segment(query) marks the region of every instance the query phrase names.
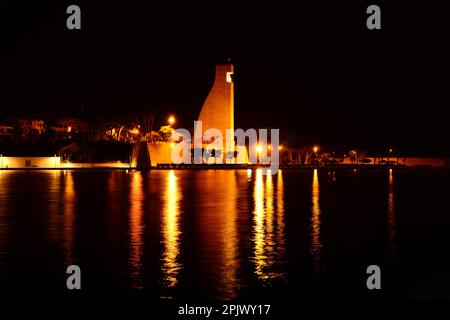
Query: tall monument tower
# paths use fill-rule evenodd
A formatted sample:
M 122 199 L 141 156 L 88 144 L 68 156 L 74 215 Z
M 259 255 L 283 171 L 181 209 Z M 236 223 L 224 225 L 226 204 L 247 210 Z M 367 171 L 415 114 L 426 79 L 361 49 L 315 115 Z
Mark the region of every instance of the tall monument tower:
M 226 129 L 230 129 L 234 131 L 234 85 L 233 81 L 234 67 L 232 64 L 224 64 L 216 66 L 215 80 L 211 90 L 204 103 L 198 120 L 202 122 L 202 128 L 203 132 L 211 128 L 219 129 L 222 133 L 222 138 L 226 140 Z

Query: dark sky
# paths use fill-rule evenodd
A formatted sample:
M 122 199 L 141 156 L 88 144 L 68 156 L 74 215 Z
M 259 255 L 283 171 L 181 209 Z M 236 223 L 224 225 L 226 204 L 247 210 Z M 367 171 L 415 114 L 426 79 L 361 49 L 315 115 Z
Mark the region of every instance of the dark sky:
M 245 128 L 271 127 L 295 133 L 302 142 L 326 145 L 370 146 L 439 151 L 450 151 L 448 110 L 450 103 L 450 1 L 412 3 L 408 1 L 371 2 L 343 1 L 248 2 L 212 1 L 197 5 L 190 1 L 160 4 L 131 2 L 65 1 L 21 3 L 1 1 L 0 118 L 16 114 L 77 114 L 82 107 L 88 113 L 99 117 L 116 113 L 130 113 L 155 109 L 162 120 L 170 113 L 176 113 L 180 126 L 189 128 L 196 117 L 213 81 L 214 65 L 231 58 L 235 66 L 235 91 L 236 125 Z M 82 31 L 66 30 L 66 6 L 77 3 L 82 9 Z M 382 11 L 382 30 L 369 31 L 366 27 L 366 9 L 369 4 L 379 4 Z

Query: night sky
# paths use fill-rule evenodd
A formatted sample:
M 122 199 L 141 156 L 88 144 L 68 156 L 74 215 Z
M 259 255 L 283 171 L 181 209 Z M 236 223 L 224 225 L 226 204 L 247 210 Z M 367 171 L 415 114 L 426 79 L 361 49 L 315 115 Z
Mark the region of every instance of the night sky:
M 191 128 L 213 81 L 215 64 L 231 60 L 235 66 L 235 121 L 237 128 L 260 127 L 278 128 L 297 136 L 300 143 L 316 143 L 326 146 L 370 147 L 445 153 L 450 151 L 448 109 L 450 105 L 450 1 L 414 3 L 402 1 L 379 2 L 333 1 L 329 3 L 317 1 L 280 3 L 244 2 L 207 2 L 201 5 L 188 1 L 157 6 L 148 0 L 146 6 L 128 1 L 118 3 L 91 1 L 53 2 L 35 1 L 31 4 L 1 3 L 0 29 L 1 40 L 0 63 L 0 118 L 17 115 L 79 115 L 82 109 L 84 115 L 97 118 L 119 113 L 135 113 L 155 109 L 161 122 L 172 112 L 177 116 L 179 127 Z M 82 30 L 74 31 L 66 29 L 66 7 L 77 3 L 82 9 Z M 367 30 L 366 25 L 368 4 L 378 4 L 382 11 L 382 30 Z

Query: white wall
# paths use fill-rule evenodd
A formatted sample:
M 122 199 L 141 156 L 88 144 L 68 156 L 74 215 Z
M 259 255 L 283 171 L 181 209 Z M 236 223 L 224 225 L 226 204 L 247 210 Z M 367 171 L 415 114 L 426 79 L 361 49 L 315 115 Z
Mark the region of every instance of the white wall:
M 57 168 L 61 168 L 61 161 L 60 157 L 0 157 L 0 168 Z

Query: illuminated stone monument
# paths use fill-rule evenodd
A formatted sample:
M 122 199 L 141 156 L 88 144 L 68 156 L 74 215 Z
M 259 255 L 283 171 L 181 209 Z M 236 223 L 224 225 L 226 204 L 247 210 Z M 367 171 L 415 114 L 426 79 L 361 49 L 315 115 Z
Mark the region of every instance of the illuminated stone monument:
M 195 129 L 195 135 L 201 137 L 203 134 L 202 147 L 206 150 L 214 150 L 211 157 L 202 159 L 207 163 L 248 163 L 247 151 L 245 147 L 234 144 L 234 135 L 228 139 L 227 134 L 227 129 L 234 133 L 234 84 L 233 80 L 234 72 L 234 66 L 231 64 L 216 65 L 215 79 L 209 94 L 204 103 L 198 119 L 201 123 L 201 127 Z M 222 148 L 216 145 L 218 137 L 211 129 L 220 130 L 222 142 L 218 144 L 223 146 Z M 210 129 L 209 139 L 205 139 L 205 134 L 207 134 Z M 235 155 L 232 157 L 226 157 L 231 153 Z M 238 157 L 238 154 L 243 155 Z
M 234 69 L 233 64 L 224 64 L 216 66 L 215 80 L 201 110 L 198 121 L 202 125 L 196 126 L 194 134 L 194 143 L 192 147 L 199 149 L 200 145 L 205 154 L 202 153 L 201 163 L 206 163 L 211 164 L 215 163 L 220 164 L 226 163 L 231 164 L 241 164 L 248 163 L 248 156 L 246 146 L 237 145 L 234 141 L 234 85 L 233 81 Z M 145 168 L 162 164 L 169 164 L 173 162 L 171 158 L 171 153 L 174 143 L 163 143 L 158 144 L 145 142 L 136 145 L 133 151 L 131 163 L 132 167 Z M 233 133 L 229 140 L 227 138 L 227 130 Z M 198 145 L 195 142 L 195 137 L 199 137 Z M 221 140 L 219 134 L 214 134 L 220 131 L 221 135 Z
M 209 129 L 214 128 L 220 130 L 224 136 L 226 133 L 226 129 L 230 129 L 234 132 L 234 85 L 233 80 L 234 68 L 232 64 L 227 64 L 223 65 L 217 65 L 216 68 L 215 80 L 211 90 L 204 103 L 198 120 L 202 122 L 202 128 L 203 132 Z

